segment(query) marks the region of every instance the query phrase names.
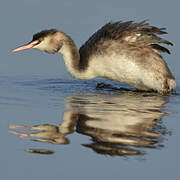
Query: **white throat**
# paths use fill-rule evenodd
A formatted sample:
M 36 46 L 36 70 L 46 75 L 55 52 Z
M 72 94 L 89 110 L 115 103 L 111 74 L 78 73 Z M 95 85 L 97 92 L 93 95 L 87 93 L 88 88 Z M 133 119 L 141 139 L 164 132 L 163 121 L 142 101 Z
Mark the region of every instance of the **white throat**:
M 73 77 L 79 79 L 91 79 L 96 77 L 96 74 L 95 76 L 92 66 L 90 69 L 90 63 L 88 66 L 85 70 L 80 70 L 79 64 L 80 60 L 80 55 L 78 50 L 74 43 L 75 42 L 69 41 L 71 42 L 65 42 L 59 52 L 60 53 L 62 54 L 64 61 L 68 71 L 72 76 Z

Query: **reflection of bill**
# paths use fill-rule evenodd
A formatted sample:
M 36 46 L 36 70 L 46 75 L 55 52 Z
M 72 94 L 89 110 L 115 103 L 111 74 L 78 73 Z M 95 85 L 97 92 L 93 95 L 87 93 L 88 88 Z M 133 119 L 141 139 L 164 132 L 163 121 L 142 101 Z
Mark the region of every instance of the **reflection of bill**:
M 37 130 L 37 132 L 31 133 L 23 133 L 15 131 L 9 131 L 12 133 L 20 135 L 20 137 L 33 137 L 31 140 L 56 144 L 67 144 L 70 142 L 65 136 L 74 132 L 74 131 L 91 137 L 93 143 L 85 144 L 83 145 L 92 149 L 96 152 L 101 154 L 118 155 L 133 155 L 142 154 L 143 152 L 141 148 L 158 148 L 162 129 L 162 124 L 158 120 L 167 112 L 163 112 L 162 107 L 167 101 L 161 96 L 144 93 L 137 94 L 129 92 L 130 93 L 118 94 L 82 94 L 67 98 L 65 107 L 66 106 L 67 111 L 63 115 L 63 122 L 58 126 L 45 124 L 31 127 L 23 126 L 9 126 L 13 129 L 28 129 Z M 163 134 L 167 130 L 164 128 Z

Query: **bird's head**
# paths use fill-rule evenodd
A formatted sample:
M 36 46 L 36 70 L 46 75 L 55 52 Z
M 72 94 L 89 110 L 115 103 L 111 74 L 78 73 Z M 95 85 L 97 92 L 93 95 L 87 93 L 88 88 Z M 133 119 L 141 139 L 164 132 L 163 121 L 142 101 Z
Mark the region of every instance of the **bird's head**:
M 53 54 L 58 52 L 61 48 L 65 39 L 64 33 L 61 32 L 55 29 L 52 29 L 48 30 L 44 30 L 33 35 L 33 37 L 32 41 L 28 43 L 13 50 L 13 52 L 15 52 L 28 49 L 32 49 L 32 48 L 47 52 L 47 53 L 51 53 Z

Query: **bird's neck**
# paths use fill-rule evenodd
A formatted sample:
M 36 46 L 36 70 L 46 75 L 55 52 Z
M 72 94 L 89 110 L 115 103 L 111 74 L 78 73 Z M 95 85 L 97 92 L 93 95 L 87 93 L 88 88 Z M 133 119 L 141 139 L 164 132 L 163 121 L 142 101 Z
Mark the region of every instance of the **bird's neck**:
M 80 59 L 80 55 L 78 50 L 74 42 L 71 38 L 67 36 L 67 41 L 66 39 L 63 43 L 63 45 L 59 52 L 62 54 L 65 64 L 67 68 L 67 69 L 71 75 L 75 78 L 82 79 L 87 79 L 94 78 L 94 75 L 90 72 L 88 67 L 84 68 L 82 68 L 82 59 Z

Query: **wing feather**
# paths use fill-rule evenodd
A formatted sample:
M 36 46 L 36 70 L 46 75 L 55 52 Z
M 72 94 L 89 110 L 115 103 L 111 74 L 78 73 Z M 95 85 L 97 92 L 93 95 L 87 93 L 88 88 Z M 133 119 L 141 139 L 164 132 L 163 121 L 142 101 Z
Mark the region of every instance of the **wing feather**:
M 89 58 L 92 54 L 96 53 L 101 50 L 98 49 L 102 43 L 109 40 L 114 41 L 119 41 L 119 43 L 123 43 L 124 42 L 138 46 L 142 46 L 142 45 L 150 48 L 156 52 L 156 53 L 167 52 L 165 53 L 170 53 L 170 51 L 166 48 L 162 46 L 161 46 L 157 44 L 162 44 L 173 45 L 172 43 L 164 39 L 157 36 L 158 35 L 167 34 L 166 29 L 164 28 L 158 28 L 154 26 L 150 26 L 147 22 L 148 21 L 144 21 L 137 23 L 132 22 L 134 21 L 121 22 L 123 21 L 119 21 L 117 22 L 110 22 L 106 24 L 91 36 L 81 47 L 79 51 L 82 59 Z

